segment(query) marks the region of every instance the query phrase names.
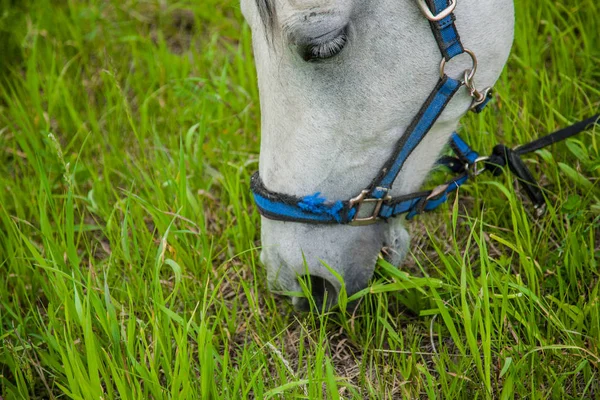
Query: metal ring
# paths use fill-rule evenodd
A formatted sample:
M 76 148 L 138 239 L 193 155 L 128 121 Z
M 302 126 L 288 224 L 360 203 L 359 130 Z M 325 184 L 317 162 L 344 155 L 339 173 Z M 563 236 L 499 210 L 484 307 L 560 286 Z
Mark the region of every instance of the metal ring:
M 470 50 L 465 48 L 464 52 L 470 56 L 472 60 L 472 67 L 469 71 L 468 80 L 466 81 L 471 81 L 474 77 L 477 70 L 478 64 L 477 58 L 476 57 L 473 51 Z M 445 58 L 442 58 L 442 60 L 440 64 L 440 76 L 442 79 L 445 75 L 445 70 L 446 64 L 447 62 Z

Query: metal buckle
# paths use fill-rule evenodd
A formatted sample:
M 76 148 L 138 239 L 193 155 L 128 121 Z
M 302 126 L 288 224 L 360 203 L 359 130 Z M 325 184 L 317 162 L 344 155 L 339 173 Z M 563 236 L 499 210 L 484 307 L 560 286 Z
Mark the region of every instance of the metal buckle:
M 481 156 L 476 159 L 472 164 L 467 164 L 467 170 L 469 174 L 473 177 L 476 177 L 482 173 L 486 170 L 485 163 L 485 162 L 489 160 L 489 156 Z M 484 166 L 480 168 L 478 168 L 478 164 L 484 162 Z
M 449 6 L 445 9 L 436 15 L 433 14 L 429 7 L 424 0 L 417 0 L 417 3 L 421 10 L 424 15 L 428 20 L 436 22 L 441 20 L 445 18 L 451 14 L 455 9 L 457 4 L 457 0 L 452 0 Z
M 357 206 L 356 213 L 353 219 L 350 223 L 350 225 L 355 226 L 361 226 L 370 225 L 376 223 L 379 219 L 379 213 L 384 202 L 391 200 L 391 196 L 387 195 L 387 189 L 386 194 L 383 198 L 367 198 L 370 192 L 369 190 L 363 190 L 359 195 L 351 199 L 349 203 L 350 208 Z M 361 218 L 359 217 L 362 206 L 366 203 L 373 203 L 375 204 L 370 216 Z

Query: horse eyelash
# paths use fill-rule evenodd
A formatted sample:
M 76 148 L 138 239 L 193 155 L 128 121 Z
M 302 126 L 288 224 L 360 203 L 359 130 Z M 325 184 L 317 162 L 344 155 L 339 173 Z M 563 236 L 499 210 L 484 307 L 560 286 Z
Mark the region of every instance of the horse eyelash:
M 337 37 L 330 41 L 314 47 L 311 49 L 313 53 L 320 58 L 327 58 L 340 52 L 347 43 L 347 35 L 343 34 Z
M 311 45 L 307 50 L 305 57 L 306 61 L 315 60 L 320 60 L 330 58 L 338 54 L 344 48 L 348 41 L 348 37 L 346 33 L 344 33 L 339 36 L 327 42 L 316 45 Z

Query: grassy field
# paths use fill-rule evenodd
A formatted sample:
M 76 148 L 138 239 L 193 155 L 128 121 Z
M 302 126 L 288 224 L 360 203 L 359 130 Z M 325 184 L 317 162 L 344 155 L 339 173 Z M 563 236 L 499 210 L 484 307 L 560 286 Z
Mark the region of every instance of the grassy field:
M 249 28 L 243 23 L 237 0 L 16 0 L 0 0 L 0 396 L 4 399 L 50 398 L 96 399 L 327 398 L 503 398 L 600 399 L 600 128 L 527 158 L 546 191 L 549 212 L 537 220 L 510 177 L 483 175 L 440 211 L 410 222 L 414 239 L 409 260 L 399 272 L 381 260 L 370 293 L 362 293 L 357 310 L 338 309 L 321 316 L 294 314 L 287 300 L 268 293 L 259 259 L 259 219 L 249 197 L 249 177 L 258 167 L 259 111 Z M 517 0 L 517 33 L 511 60 L 498 86 L 497 100 L 485 114 L 464 119 L 464 133 L 476 148 L 489 152 L 498 141 L 514 146 L 598 112 L 600 105 L 600 7 L 594 0 L 540 1 Z

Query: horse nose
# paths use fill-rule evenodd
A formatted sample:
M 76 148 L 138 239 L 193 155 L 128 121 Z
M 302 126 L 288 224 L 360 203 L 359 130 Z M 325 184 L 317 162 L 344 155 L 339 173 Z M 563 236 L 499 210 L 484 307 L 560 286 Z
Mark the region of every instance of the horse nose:
M 389 230 L 387 225 L 373 225 L 359 228 L 347 226 L 312 226 L 274 221 L 262 218 L 262 240 L 261 261 L 266 268 L 268 285 L 271 291 L 291 297 L 292 303 L 297 310 L 306 310 L 311 308 L 315 311 L 327 310 L 337 303 L 343 286 L 348 297 L 366 288 L 372 275 L 381 249 L 385 244 L 385 233 Z
M 311 303 L 317 311 L 328 310 L 337 303 L 339 292 L 339 283 L 334 284 L 333 282 L 326 278 L 308 274 L 298 277 L 298 281 L 301 287 L 308 289 L 303 291 L 309 296 L 307 297 L 292 297 L 292 303 L 296 311 L 302 312 L 311 311 Z
M 368 283 L 372 276 L 377 260 L 377 253 L 368 258 L 360 258 L 351 262 L 343 263 L 341 268 L 334 268 L 323 262 L 316 262 L 309 265 L 305 264 L 290 264 L 282 262 L 274 264 L 270 262 L 280 257 L 268 256 L 264 250 L 261 258 L 266 261 L 267 271 L 267 280 L 271 291 L 290 297 L 295 310 L 300 312 L 311 311 L 319 312 L 328 311 L 338 303 L 340 293 L 344 290 L 347 296 L 349 297 L 367 287 Z

